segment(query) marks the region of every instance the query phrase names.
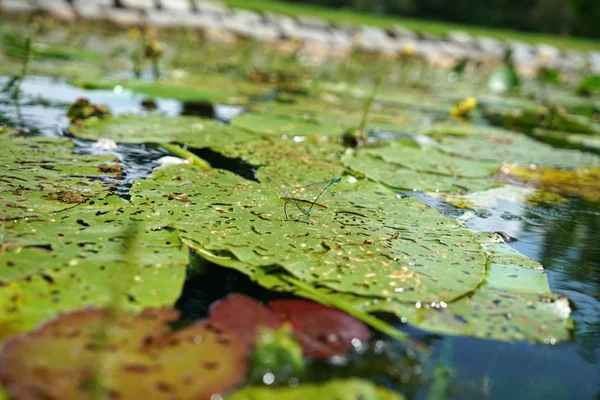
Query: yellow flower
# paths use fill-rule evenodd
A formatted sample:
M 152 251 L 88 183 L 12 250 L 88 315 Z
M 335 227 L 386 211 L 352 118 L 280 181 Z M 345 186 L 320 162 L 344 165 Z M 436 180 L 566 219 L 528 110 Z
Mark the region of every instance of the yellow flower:
M 414 55 L 416 51 L 416 47 L 414 43 L 409 43 L 405 45 L 402 48 L 401 54 L 404 56 L 408 56 L 409 57 Z
M 477 107 L 477 100 L 473 97 L 467 97 L 456 105 L 450 109 L 450 116 L 457 118 L 466 118 L 469 112 Z

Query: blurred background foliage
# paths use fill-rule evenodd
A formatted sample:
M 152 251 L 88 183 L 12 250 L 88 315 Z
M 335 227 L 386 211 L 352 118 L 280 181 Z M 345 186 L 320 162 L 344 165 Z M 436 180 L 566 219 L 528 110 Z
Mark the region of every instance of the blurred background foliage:
M 382 14 L 394 14 L 403 16 L 446 21 L 452 22 L 503 28 L 596 38 L 600 38 L 600 28 L 597 24 L 600 20 L 600 0 L 594 0 L 286 0 L 292 3 L 302 3 Z

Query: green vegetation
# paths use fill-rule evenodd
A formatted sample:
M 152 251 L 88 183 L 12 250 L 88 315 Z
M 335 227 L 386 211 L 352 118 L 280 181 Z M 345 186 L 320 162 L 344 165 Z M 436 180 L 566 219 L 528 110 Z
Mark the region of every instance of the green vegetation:
M 259 12 L 272 11 L 292 16 L 299 16 L 303 15 L 320 17 L 333 23 L 347 23 L 357 25 L 364 24 L 388 28 L 395 24 L 399 24 L 418 32 L 429 33 L 442 36 L 453 30 L 462 30 L 474 35 L 488 36 L 503 40 L 517 40 L 529 43 L 548 43 L 563 49 L 592 50 L 600 50 L 600 44 L 597 40 L 567 37 L 545 34 L 520 32 L 506 29 L 496 29 L 459 24 L 415 19 L 396 16 L 380 15 L 322 7 L 314 5 L 284 2 L 280 0 L 223 0 L 226 4 L 232 7 L 251 9 Z

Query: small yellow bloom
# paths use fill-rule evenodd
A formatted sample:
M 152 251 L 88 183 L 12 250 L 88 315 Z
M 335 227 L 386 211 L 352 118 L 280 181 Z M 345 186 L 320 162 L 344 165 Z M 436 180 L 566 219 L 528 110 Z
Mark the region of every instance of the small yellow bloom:
M 457 118 L 466 118 L 469 112 L 477 107 L 477 100 L 473 97 L 467 97 L 456 105 L 450 109 L 450 116 Z
M 409 57 L 413 56 L 416 52 L 416 47 L 414 43 L 409 43 L 403 46 L 401 54 L 404 56 L 408 56 Z

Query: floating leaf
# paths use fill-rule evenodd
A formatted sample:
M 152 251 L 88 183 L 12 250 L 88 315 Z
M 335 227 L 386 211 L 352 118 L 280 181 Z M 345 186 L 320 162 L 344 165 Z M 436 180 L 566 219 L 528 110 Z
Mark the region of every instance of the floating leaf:
M 362 344 L 370 339 L 370 333 L 365 325 L 353 317 L 337 309 L 306 300 L 276 300 L 269 303 L 270 308 L 285 320 L 290 322 L 299 341 L 302 345 L 305 354 L 320 357 L 330 357 L 337 354 L 341 355 L 347 353 L 352 347 L 353 340 L 359 340 Z
M 120 167 L 113 156 L 93 156 L 74 154 L 72 141 L 62 139 L 16 136 L 12 131 L 0 128 L 0 179 L 3 189 L 3 200 L 0 205 L 0 220 L 9 220 L 26 217 L 32 219 L 44 217 L 52 213 L 67 209 L 83 202 L 99 193 L 106 192 L 116 183 L 115 179 L 120 177 L 121 173 Z
M 212 253 L 228 253 L 241 262 L 256 268 L 277 265 L 303 281 L 329 287 L 336 290 L 386 298 L 390 297 L 407 300 L 449 301 L 470 291 L 480 284 L 485 266 L 485 257 L 469 231 L 458 227 L 455 221 L 441 215 L 418 200 L 409 198 L 401 199 L 379 185 L 364 181 L 356 184 L 343 181 L 319 200 L 328 209 L 313 213 L 314 221 L 286 221 L 283 211 L 283 202 L 278 195 L 259 184 L 247 181 L 224 172 L 202 172 L 192 168 L 172 166 L 156 172 L 151 178 L 136 183 L 132 189 L 134 204 L 154 202 L 154 207 L 163 207 L 166 199 L 156 194 L 167 192 L 186 192 L 194 203 L 178 204 L 171 203 L 169 207 L 173 220 L 170 226 L 180 230 L 182 239 L 196 244 Z M 404 292 L 395 291 L 395 287 L 404 287 Z M 181 218 L 193 214 L 194 218 Z
M 137 315 L 121 314 L 113 315 L 106 310 L 97 309 L 76 312 L 62 316 L 47 323 L 29 334 L 17 337 L 8 342 L 0 355 L 0 379 L 14 399 L 40 398 L 87 399 L 95 396 L 104 397 L 158 399 L 167 397 L 209 399 L 214 395 L 223 393 L 239 383 L 245 378 L 247 366 L 247 350 L 243 343 L 213 322 L 199 322 L 177 331 L 172 332 L 167 324 L 177 319 L 177 311 L 165 309 L 147 310 Z
M 333 380 L 319 385 L 311 384 L 303 384 L 296 388 L 284 388 L 250 387 L 242 389 L 228 396 L 226 400 L 277 400 L 281 399 L 292 400 L 318 400 L 322 399 L 353 400 L 359 399 L 364 400 L 400 400 L 405 399 L 401 394 L 389 391 L 385 388 L 376 386 L 370 382 L 357 379 L 350 380 Z
M 34 221 L 23 220 L 5 225 L 4 239 L 0 264 L 2 279 L 0 287 L 0 336 L 33 328 L 41 321 L 54 316 L 60 312 L 69 311 L 90 305 L 99 306 L 124 301 L 127 308 L 134 309 L 171 305 L 177 300 L 185 275 L 185 269 L 188 263 L 188 250 L 181 244 L 176 231 L 167 229 L 153 229 L 140 223 L 137 238 L 138 253 L 134 266 L 124 255 L 126 230 L 130 221 L 151 219 L 155 213 L 132 207 L 125 201 L 113 195 L 103 198 L 95 198 L 82 207 L 78 206 L 46 220 Z
M 255 344 L 261 328 L 278 329 L 285 322 L 289 322 L 294 331 L 294 335 L 301 345 L 305 355 L 326 358 L 347 353 L 352 347 L 352 340 L 357 339 L 364 342 L 370 338 L 370 333 L 366 326 L 358 320 L 342 311 L 313 302 L 302 300 L 277 300 L 269 303 L 269 308 L 244 295 L 235 293 L 229 295 L 212 306 L 210 313 L 210 320 L 219 324 L 235 334 L 245 343 L 251 346 Z
M 257 339 L 259 327 L 275 329 L 279 328 L 282 323 L 281 319 L 271 310 L 264 305 L 249 297 L 242 294 L 233 293 L 211 305 L 210 316 L 210 320 L 215 322 L 225 327 L 231 332 L 235 334 L 241 341 L 249 346 L 253 346 Z
M 235 118 L 230 122 L 234 126 L 239 127 L 252 132 L 260 134 L 280 137 L 285 136 L 289 137 L 318 135 L 327 136 L 341 136 L 345 129 L 339 124 L 334 123 L 320 122 L 316 120 L 307 120 L 285 116 L 255 113 L 250 113 Z
M 433 149 L 424 149 L 400 145 L 396 145 L 373 149 L 366 150 L 365 152 L 370 155 L 382 158 L 385 161 L 412 170 L 455 177 L 476 178 L 488 177 L 496 172 L 499 167 L 499 163 L 475 161 L 454 156 L 450 156 Z
M 560 147 L 579 149 L 600 153 L 600 135 L 594 135 L 570 133 L 537 128 L 536 128 L 531 131 L 531 136 L 543 142 Z
M 364 175 L 373 180 L 395 189 L 409 191 L 449 191 L 468 190 L 475 191 L 487 189 L 498 185 L 499 183 L 490 178 L 467 178 L 450 176 L 418 171 L 398 166 L 384 160 L 367 152 L 359 150 L 355 153 L 348 152 L 342 158 L 343 163 L 349 168 Z
M 485 116 L 494 124 L 508 129 L 512 129 L 529 133 L 533 129 L 538 128 L 575 133 L 592 134 L 600 134 L 600 125 L 594 122 L 589 118 L 579 115 L 575 115 L 568 113 L 563 107 L 553 106 L 549 107 L 541 106 L 533 108 L 510 110 L 499 108 L 485 108 Z
M 457 156 L 487 161 L 506 162 L 513 162 L 525 165 L 534 164 L 540 166 L 562 168 L 590 167 L 600 165 L 600 157 L 596 155 L 573 150 L 558 149 L 546 144 L 537 141 L 520 134 L 505 130 L 492 133 L 482 136 L 459 137 L 453 136 L 445 136 L 439 139 L 439 149 L 443 152 Z
M 236 143 L 246 142 L 255 139 L 252 135 L 227 125 L 219 124 L 212 120 L 200 119 L 196 117 L 167 117 L 159 115 L 152 115 L 148 116 L 128 116 L 90 120 L 81 125 L 73 125 L 69 129 L 74 136 L 85 139 L 109 138 L 121 143 L 168 143 L 175 142 L 198 148 L 216 147 Z

